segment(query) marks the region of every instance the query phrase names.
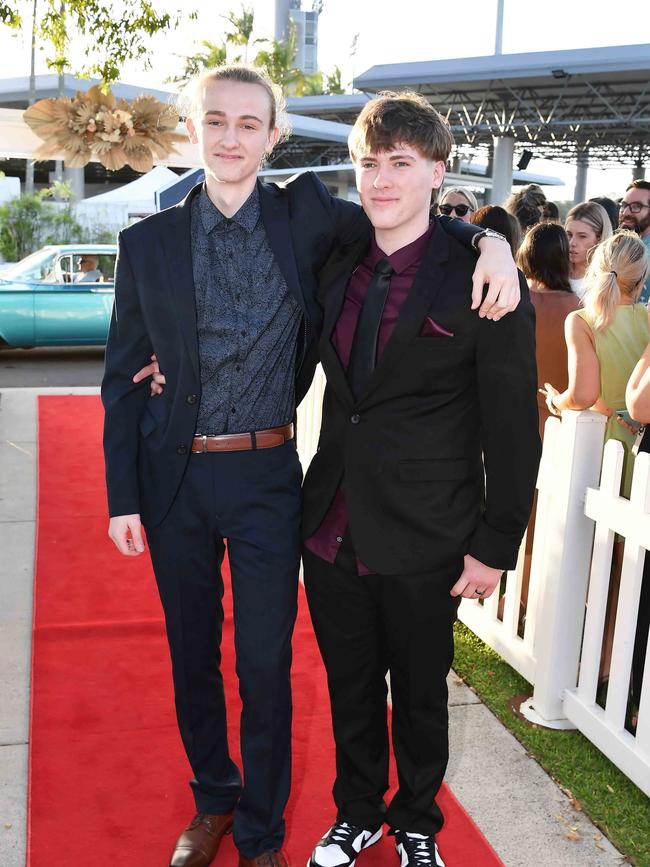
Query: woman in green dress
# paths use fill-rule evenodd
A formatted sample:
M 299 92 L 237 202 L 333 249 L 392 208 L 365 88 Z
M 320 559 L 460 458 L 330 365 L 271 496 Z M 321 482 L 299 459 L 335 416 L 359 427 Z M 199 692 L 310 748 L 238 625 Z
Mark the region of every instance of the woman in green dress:
M 649 267 L 649 257 L 644 244 L 635 232 L 621 231 L 597 246 L 586 274 L 587 290 L 583 299 L 583 308 L 568 314 L 565 323 L 565 337 L 568 354 L 568 387 L 561 393 L 549 383 L 545 383 L 546 403 L 551 414 L 559 415 L 565 409 L 578 410 L 591 409 L 607 416 L 605 443 L 610 439 L 619 440 L 625 448 L 622 496 L 629 497 L 633 466 L 632 447 L 636 438 L 631 426 L 620 420 L 616 414 L 624 409 L 626 385 L 650 338 L 648 310 L 636 301 L 642 289 Z
M 632 449 L 636 438 L 635 427 L 618 414 L 625 411 L 626 385 L 650 338 L 648 309 L 637 301 L 650 267 L 650 258 L 642 240 L 633 232 L 622 230 L 596 247 L 586 274 L 587 290 L 583 298 L 583 308 L 569 314 L 565 322 L 565 336 L 568 353 L 568 387 L 561 393 L 549 383 L 545 383 L 546 402 L 550 412 L 558 416 L 564 409 L 577 410 L 591 409 L 607 416 L 604 442 L 613 439 L 620 441 L 624 448 L 624 457 L 621 496 L 630 497 L 634 457 Z M 599 691 L 598 702 L 603 703 L 610 663 L 623 552 L 622 540 L 616 540 L 614 551 L 601 656 L 600 677 L 603 688 Z

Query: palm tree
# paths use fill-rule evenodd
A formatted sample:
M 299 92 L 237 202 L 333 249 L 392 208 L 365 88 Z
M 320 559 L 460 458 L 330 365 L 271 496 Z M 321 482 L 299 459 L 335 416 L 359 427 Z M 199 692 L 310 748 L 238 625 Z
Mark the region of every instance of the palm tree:
M 252 39 L 254 24 L 254 12 L 252 8 L 242 6 L 240 14 L 230 12 L 223 16 L 235 29 L 225 36 L 226 43 L 220 45 L 204 39 L 201 44 L 207 50 L 184 57 L 184 67 L 182 75 L 170 79 L 173 83 L 182 84 L 204 69 L 211 68 L 226 63 L 227 43 L 243 47 L 244 51 L 244 62 L 248 61 L 249 47 L 258 43 L 265 43 L 266 47 L 258 51 L 254 59 L 254 63 L 265 68 L 271 79 L 287 93 L 294 96 L 315 95 L 326 93 L 342 93 L 340 68 L 335 67 L 334 71 L 325 77 L 319 72 L 309 74 L 294 66 L 297 51 L 295 23 L 290 23 L 287 39 L 282 41 L 257 39 Z M 231 58 L 233 62 L 241 62 L 242 56 Z
M 330 94 L 343 94 L 344 90 L 341 83 L 341 69 L 336 65 L 330 74 L 326 74 L 325 79 L 325 93 Z
M 226 41 L 231 44 L 244 47 L 244 62 L 248 62 L 248 50 L 251 45 L 265 40 L 255 39 L 251 44 L 251 39 L 254 26 L 254 11 L 252 7 L 246 7 L 242 5 L 241 12 L 239 16 L 232 11 L 222 16 L 226 20 L 234 27 L 234 32 L 226 34 Z M 237 63 L 241 58 L 239 57 L 234 59 Z
M 206 39 L 201 41 L 201 45 L 207 50 L 187 56 L 177 55 L 182 57 L 184 64 L 182 74 L 166 80 L 176 84 L 184 84 L 195 75 L 199 74 L 202 70 L 212 68 L 224 64 L 227 58 L 227 50 L 225 44 L 218 45 Z

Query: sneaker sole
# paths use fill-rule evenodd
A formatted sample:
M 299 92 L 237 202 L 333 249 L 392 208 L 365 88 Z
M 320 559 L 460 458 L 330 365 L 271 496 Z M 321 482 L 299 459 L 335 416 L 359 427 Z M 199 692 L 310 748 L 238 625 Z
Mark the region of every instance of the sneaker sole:
M 371 836 L 362 848 L 361 852 L 359 854 L 369 848 L 380 840 L 383 834 L 381 827 L 377 832 Z M 308 861 L 306 867 L 323 867 L 312 860 L 311 855 Z M 355 867 L 357 858 L 347 865 L 341 865 L 341 867 Z

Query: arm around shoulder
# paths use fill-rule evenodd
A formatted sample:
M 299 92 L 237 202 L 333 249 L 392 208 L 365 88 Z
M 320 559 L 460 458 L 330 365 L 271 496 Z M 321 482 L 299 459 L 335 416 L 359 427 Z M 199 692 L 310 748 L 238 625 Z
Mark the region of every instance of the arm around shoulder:
M 315 173 L 309 172 L 303 177 L 308 178 L 323 208 L 329 216 L 332 228 L 332 241 L 341 246 L 346 246 L 358 243 L 369 237 L 371 229 L 369 220 L 360 205 L 352 201 L 337 196 L 333 196 Z

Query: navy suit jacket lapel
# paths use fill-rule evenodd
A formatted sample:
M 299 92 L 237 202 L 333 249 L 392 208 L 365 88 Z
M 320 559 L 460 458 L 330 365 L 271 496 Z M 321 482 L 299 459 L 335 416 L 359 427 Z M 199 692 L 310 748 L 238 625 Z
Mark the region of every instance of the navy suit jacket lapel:
M 309 311 L 302 291 L 294 251 L 290 224 L 288 196 L 275 187 L 267 185 L 258 180 L 261 215 L 271 249 L 289 290 L 299 304 L 304 313 L 310 318 Z
M 192 261 L 191 226 L 191 203 L 194 195 L 198 194 L 202 185 L 198 184 L 178 206 L 170 209 L 166 227 L 167 236 L 163 240 L 165 253 L 168 262 L 169 286 L 173 306 L 197 379 L 199 375 L 199 366 L 196 305 Z

